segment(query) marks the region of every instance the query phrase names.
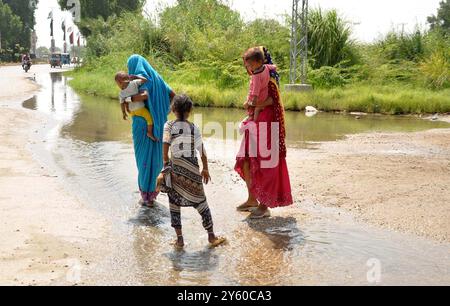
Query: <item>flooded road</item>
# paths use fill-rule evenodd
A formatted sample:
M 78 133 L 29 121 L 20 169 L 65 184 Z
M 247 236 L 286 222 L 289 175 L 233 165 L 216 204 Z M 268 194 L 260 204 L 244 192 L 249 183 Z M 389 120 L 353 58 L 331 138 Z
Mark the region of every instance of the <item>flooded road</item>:
M 218 232 L 229 238 L 230 244 L 216 250 L 207 249 L 207 239 L 196 211 L 187 209 L 182 211 L 187 245 L 185 252 L 177 252 L 169 245 L 174 238 L 166 197 L 162 194 L 156 209 L 143 209 L 137 205 L 139 198 L 136 182 L 137 174 L 131 140 L 131 123 L 122 121 L 119 102 L 78 95 L 67 85 L 67 78 L 59 74 L 51 74 L 37 79 L 43 90 L 35 97 L 24 102 L 23 106 L 49 115 L 53 125 L 37 132 L 41 140 L 31 145 L 36 157 L 47 164 L 67 182 L 67 188 L 109 219 L 114 226 L 103 261 L 82 273 L 83 284 L 152 285 L 317 285 L 350 284 L 354 285 L 427 284 L 450 284 L 450 244 L 439 244 L 412 236 L 374 228 L 354 221 L 351 216 L 337 210 L 323 207 L 318 203 L 298 202 L 295 206 L 274 211 L 274 218 L 267 221 L 248 221 L 245 214 L 235 213 L 235 206 L 246 197 L 243 184 L 233 171 L 233 161 L 239 140 L 237 135 L 226 132 L 226 122 L 238 122 L 245 114 L 240 110 L 210 109 L 195 109 L 195 120 L 205 132 L 205 141 L 210 154 L 213 183 L 206 188 Z M 368 116 L 358 120 L 351 116 L 320 114 L 311 119 L 299 113 L 287 113 L 289 154 L 313 154 L 318 142 L 335 141 L 349 134 L 378 131 L 399 131 L 406 132 L 448 127 L 446 123 L 425 121 L 408 117 Z M 299 188 L 299 182 L 292 182 L 294 188 Z

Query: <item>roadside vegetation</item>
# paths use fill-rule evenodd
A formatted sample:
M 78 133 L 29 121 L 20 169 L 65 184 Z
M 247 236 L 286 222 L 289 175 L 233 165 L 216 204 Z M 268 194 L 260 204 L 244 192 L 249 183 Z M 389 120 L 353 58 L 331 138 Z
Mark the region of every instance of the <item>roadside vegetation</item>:
M 159 12 L 158 23 L 140 13 L 142 9 L 138 2 L 127 10 L 109 9 L 110 14 L 94 15 L 83 18 L 80 25 L 88 39 L 84 66 L 72 72 L 73 79 L 70 84 L 77 90 L 90 94 L 113 98 L 117 98 L 117 91 L 113 78 L 115 71 L 125 70 L 127 57 L 134 53 L 145 55 L 176 91 L 188 93 L 200 106 L 241 107 L 246 97 L 248 79 L 241 60 L 242 53 L 251 46 L 263 45 L 269 48 L 282 76 L 282 85 L 288 83 L 290 22 L 288 16 L 284 23 L 274 20 L 258 19 L 246 24 L 238 12 L 232 10 L 225 2 L 216 0 L 184 0 Z M 442 1 L 438 13 L 428 19 L 432 29 L 426 31 L 419 28 L 410 33 L 401 33 L 393 30 L 372 44 L 362 44 L 353 40 L 351 23 L 334 10 L 324 11 L 319 8 L 312 10 L 309 21 L 310 57 L 309 81 L 314 87 L 314 92 L 301 94 L 281 91 L 287 110 L 299 111 L 310 105 L 325 111 L 356 111 L 374 113 L 398 114 L 450 112 L 450 0 Z

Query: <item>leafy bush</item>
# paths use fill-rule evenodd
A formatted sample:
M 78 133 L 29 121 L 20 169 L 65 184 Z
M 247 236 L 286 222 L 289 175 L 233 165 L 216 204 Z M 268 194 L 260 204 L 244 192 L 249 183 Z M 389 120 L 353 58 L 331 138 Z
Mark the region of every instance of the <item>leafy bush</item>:
M 444 51 L 436 51 L 427 59 L 421 64 L 421 69 L 425 78 L 426 83 L 432 88 L 437 89 L 446 88 L 450 86 L 450 57 L 447 51 L 447 55 Z
M 379 56 L 389 61 L 401 60 L 412 61 L 418 62 L 423 56 L 425 52 L 425 33 L 424 33 L 418 29 L 412 33 L 400 33 L 393 31 L 387 34 L 383 39 L 378 42 L 375 46 L 379 51 Z
M 346 82 L 345 78 L 341 74 L 340 69 L 328 66 L 324 66 L 319 69 L 311 71 L 310 75 L 310 79 L 311 83 L 314 87 L 321 88 L 327 88 L 340 87 L 345 86 Z

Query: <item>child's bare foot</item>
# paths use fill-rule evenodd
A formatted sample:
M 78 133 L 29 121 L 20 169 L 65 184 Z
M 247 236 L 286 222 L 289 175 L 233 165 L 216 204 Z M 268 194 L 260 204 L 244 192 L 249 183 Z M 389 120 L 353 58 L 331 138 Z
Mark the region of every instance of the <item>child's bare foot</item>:
M 184 248 L 185 244 L 184 245 L 184 240 L 183 236 L 178 236 L 177 240 L 174 243 L 175 248 L 180 250 Z
M 209 234 L 209 238 L 210 248 L 215 248 L 220 246 L 227 242 L 227 239 L 223 237 L 216 237 L 216 235 L 214 234 Z
M 153 126 L 149 126 L 148 128 L 147 135 L 149 138 L 155 142 L 157 142 L 160 140 L 154 136 L 153 133 Z

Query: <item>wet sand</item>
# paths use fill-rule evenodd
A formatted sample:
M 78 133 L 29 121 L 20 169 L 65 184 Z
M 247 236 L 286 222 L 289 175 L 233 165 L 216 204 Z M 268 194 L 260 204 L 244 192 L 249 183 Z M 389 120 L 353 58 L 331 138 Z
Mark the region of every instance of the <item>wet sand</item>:
M 353 135 L 342 141 L 322 144 L 314 154 L 290 154 L 291 173 L 295 182 L 301 182 L 302 185 L 293 187 L 297 197 L 302 200 L 311 200 L 318 204 L 341 208 L 351 213 L 360 220 L 388 229 L 410 233 L 442 242 L 450 242 L 450 129 L 410 133 L 381 133 Z
M 96 262 L 107 249 L 102 242 L 108 231 L 109 223 L 94 211 L 88 209 L 73 194 L 66 191 L 63 182 L 44 165 L 39 164 L 33 157 L 27 145 L 38 140 L 35 133 L 38 127 L 48 125 L 48 118 L 35 112 L 27 111 L 21 107 L 21 103 L 40 88 L 28 79 L 36 74 L 47 74 L 51 70 L 46 66 L 34 66 L 27 76 L 19 66 L 4 66 L 0 67 L 0 199 L 0 236 L 0 285 L 74 285 L 81 281 L 82 272 Z

